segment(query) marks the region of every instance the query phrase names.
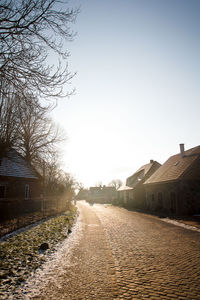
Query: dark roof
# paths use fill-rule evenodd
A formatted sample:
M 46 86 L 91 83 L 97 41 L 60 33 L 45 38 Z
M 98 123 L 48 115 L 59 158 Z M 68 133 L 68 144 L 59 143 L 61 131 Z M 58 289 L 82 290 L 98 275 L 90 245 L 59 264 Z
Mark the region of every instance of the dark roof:
M 182 178 L 182 177 L 185 173 L 193 164 L 196 160 L 200 158 L 200 146 L 198 146 L 193 148 L 186 151 L 185 152 L 185 156 L 183 157 L 182 158 L 181 153 L 175 154 L 177 155 L 171 156 L 154 174 L 143 184 L 149 184 L 166 182 L 171 181 L 176 181 Z
M 100 191 L 101 189 L 101 187 L 90 187 L 90 191 Z
M 12 177 L 16 177 L 34 179 L 38 179 L 38 175 L 37 173 L 31 165 L 15 150 L 13 149 L 9 149 L 11 150 L 8 150 L 6 155 L 0 158 L 1 161 L 0 166 L 0 176 Z

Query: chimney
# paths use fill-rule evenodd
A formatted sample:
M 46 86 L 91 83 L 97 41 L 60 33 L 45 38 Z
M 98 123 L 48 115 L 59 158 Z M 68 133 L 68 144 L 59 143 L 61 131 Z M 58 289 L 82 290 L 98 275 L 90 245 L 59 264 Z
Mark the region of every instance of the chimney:
M 151 163 L 153 163 L 155 161 L 151 159 L 150 162 Z
M 185 156 L 184 145 L 185 144 L 180 144 L 180 149 L 181 157 L 183 158 Z

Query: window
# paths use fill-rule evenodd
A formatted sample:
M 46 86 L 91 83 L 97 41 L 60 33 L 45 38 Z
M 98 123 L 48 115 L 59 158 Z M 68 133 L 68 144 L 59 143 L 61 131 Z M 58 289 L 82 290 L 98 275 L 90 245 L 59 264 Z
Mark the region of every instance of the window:
M 0 188 L 0 198 L 5 198 L 6 194 L 6 186 L 5 185 L 1 185 Z
M 29 184 L 25 184 L 25 199 L 31 198 L 30 197 L 30 193 Z

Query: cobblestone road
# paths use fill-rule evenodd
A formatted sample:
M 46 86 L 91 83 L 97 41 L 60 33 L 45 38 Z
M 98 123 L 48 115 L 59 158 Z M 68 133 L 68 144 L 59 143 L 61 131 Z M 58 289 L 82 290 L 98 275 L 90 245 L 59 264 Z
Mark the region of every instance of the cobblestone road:
M 78 244 L 73 250 L 71 258 L 71 265 L 65 267 L 61 275 L 57 274 L 40 294 L 35 299 L 134 299 L 200 299 L 200 233 L 169 224 L 162 221 L 155 217 L 128 211 L 124 209 L 110 206 L 96 205 L 92 206 L 82 203 L 78 204 L 80 210 L 82 222 L 82 236 Z M 63 266 L 65 258 L 63 256 Z

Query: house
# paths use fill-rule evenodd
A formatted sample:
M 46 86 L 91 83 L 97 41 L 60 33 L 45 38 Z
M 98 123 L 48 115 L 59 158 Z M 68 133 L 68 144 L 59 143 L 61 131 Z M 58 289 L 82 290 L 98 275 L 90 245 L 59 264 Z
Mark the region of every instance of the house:
M 117 196 L 117 192 L 115 187 L 109 186 L 103 186 L 102 188 L 102 192 L 104 200 L 104 203 L 114 203 L 115 200 Z
M 31 165 L 14 149 L 10 149 L 4 156 L 0 158 L 0 199 L 10 198 L 14 198 L 29 199 L 34 198 L 40 196 L 41 192 L 39 185 L 39 180 L 41 177 Z
M 144 181 L 145 181 L 161 166 L 157 161 L 151 160 L 150 159 L 150 163 L 147 164 L 138 169 L 134 174 L 127 178 L 125 186 L 118 189 L 118 198 L 121 203 L 122 200 L 124 205 L 128 207 L 133 208 L 144 208 L 145 202 L 145 189 L 143 185 Z
M 186 151 L 184 149 L 184 144 L 180 144 L 180 153 L 172 156 L 149 178 L 145 182 L 144 184 L 146 192 L 146 208 L 150 210 L 159 211 L 175 214 L 189 214 L 200 213 L 200 146 L 195 147 Z
M 133 197 L 133 188 L 125 185 L 123 185 L 117 190 L 118 194 L 118 200 L 119 204 L 126 205 L 128 202 L 129 204 L 130 199 L 134 198 Z
M 113 203 L 117 196 L 117 192 L 115 187 L 105 186 L 103 186 L 98 187 L 90 187 L 89 191 L 88 200 L 91 203 Z
M 40 198 L 42 190 L 41 187 L 41 177 L 36 171 L 16 150 L 11 148 L 5 152 L 5 154 L 0 156 L 0 209 L 1 211 L 0 216 L 10 213 L 15 211 L 23 213 L 23 209 L 28 208 L 32 209 L 34 208 L 29 206 L 37 206 L 36 201 L 34 204 L 31 200 Z M 41 204 L 41 201 L 37 202 Z M 21 204 L 24 200 L 23 205 Z
M 89 191 L 86 189 L 81 189 L 76 196 L 76 200 L 87 200 L 88 199 Z
M 103 202 L 102 194 L 101 191 L 101 187 L 91 187 L 89 188 L 88 201 L 91 203 L 98 202 L 102 203 L 100 202 Z

